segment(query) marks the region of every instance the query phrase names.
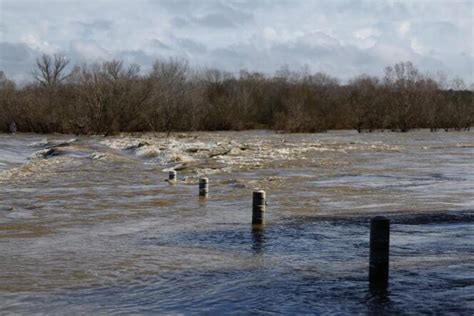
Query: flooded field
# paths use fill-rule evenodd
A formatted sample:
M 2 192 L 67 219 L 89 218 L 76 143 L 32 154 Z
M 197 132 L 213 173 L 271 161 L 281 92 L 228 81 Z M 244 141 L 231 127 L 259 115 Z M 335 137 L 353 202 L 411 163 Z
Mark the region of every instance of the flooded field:
M 428 132 L 358 134 L 349 130 L 319 134 L 279 134 L 263 131 L 175 134 L 170 137 L 152 134 L 110 137 L 80 137 L 53 135 L 0 135 L 0 312 L 5 313 L 117 313 L 220 314 L 275 313 L 370 314 L 451 313 L 471 315 L 474 311 L 474 133 L 432 133 Z M 369 218 L 376 215 L 387 215 L 392 221 L 391 238 L 390 287 L 386 296 L 374 297 L 368 292 Z M 266 190 L 268 202 L 264 230 L 251 230 L 252 192 L 255 188 Z M 199 198 L 197 183 L 200 176 L 210 177 L 210 196 L 206 199 Z M 178 170 L 178 183 L 172 184 L 165 181 L 169 169 Z

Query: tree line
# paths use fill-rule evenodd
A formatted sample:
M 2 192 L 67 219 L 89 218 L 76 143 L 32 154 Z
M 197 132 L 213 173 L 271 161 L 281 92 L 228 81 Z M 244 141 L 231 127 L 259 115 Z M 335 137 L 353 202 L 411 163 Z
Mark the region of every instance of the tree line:
M 242 71 L 237 75 L 214 69 L 196 69 L 190 66 L 186 60 L 174 58 L 157 60 L 149 73 L 143 74 L 137 64 L 125 65 L 123 61 L 115 60 L 98 63 L 77 65 L 69 69 L 69 59 L 61 54 L 45 55 L 37 59 L 32 82 L 20 88 L 0 70 L 0 131 L 9 132 L 13 121 L 19 132 L 51 133 L 98 134 L 110 135 L 121 132 L 172 131 L 268 129 L 289 132 L 322 132 L 332 129 L 355 129 L 360 132 L 382 130 L 406 132 L 415 128 L 429 128 L 433 131 L 442 130 L 469 130 L 474 121 L 474 92 L 466 87 L 461 79 L 448 80 L 423 74 L 410 62 L 402 62 L 386 68 L 382 77 L 361 75 L 342 85 L 338 79 L 323 73 L 310 73 L 306 68 L 294 73 L 284 66 L 271 77 L 257 72 Z

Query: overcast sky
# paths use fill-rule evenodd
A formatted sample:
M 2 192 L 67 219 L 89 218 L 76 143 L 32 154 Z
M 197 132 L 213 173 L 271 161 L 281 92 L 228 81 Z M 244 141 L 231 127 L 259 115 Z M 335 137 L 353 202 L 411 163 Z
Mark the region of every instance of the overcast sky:
M 18 81 L 30 80 L 35 58 L 41 54 L 61 52 L 69 56 L 73 62 L 91 62 L 116 58 L 138 63 L 145 72 L 157 57 L 179 56 L 187 58 L 191 64 L 236 72 L 241 69 L 256 70 L 271 74 L 285 64 L 296 71 L 307 63 L 312 72 L 322 71 L 345 80 L 361 73 L 381 75 L 384 67 L 400 61 L 411 61 L 421 70 L 433 73 L 443 71 L 451 77 L 459 76 L 469 83 L 474 82 L 474 0 L 357 1 L 353 0 L 176 0 L 61 0 L 0 0 L 0 69 Z

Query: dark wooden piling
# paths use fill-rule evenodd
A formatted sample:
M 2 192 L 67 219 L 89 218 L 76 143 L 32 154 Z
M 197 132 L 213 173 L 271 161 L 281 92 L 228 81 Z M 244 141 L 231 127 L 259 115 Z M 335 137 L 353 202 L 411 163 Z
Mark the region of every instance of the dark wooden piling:
M 252 219 L 252 224 L 255 225 L 263 225 L 265 221 L 264 220 L 266 197 L 265 191 L 261 190 L 257 191 L 253 191 L 253 198 Z
M 370 250 L 369 273 L 369 286 L 372 291 L 384 291 L 388 288 L 389 268 L 389 254 L 390 232 L 390 222 L 388 218 L 380 216 L 378 216 L 371 219 L 370 230 Z
M 199 179 L 199 196 L 202 197 L 207 197 L 209 193 L 209 179 L 206 177 L 204 177 Z
M 169 176 L 168 180 L 169 182 L 173 182 L 173 183 L 177 181 L 177 172 L 174 170 L 170 170 L 169 172 Z

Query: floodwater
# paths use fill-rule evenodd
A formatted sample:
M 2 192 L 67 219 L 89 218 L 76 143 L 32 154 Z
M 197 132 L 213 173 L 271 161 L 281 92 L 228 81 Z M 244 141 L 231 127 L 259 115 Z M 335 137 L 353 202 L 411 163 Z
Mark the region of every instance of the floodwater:
M 379 314 L 446 313 L 473 315 L 474 308 L 474 133 L 433 133 L 423 132 L 357 134 L 349 130 L 319 134 L 277 134 L 265 131 L 177 134 L 171 136 L 148 134 L 111 137 L 80 137 L 30 134 L 0 135 L 0 313 L 75 314 L 230 314 Z M 377 214 L 391 218 L 390 287 L 385 295 L 373 295 L 368 291 L 369 219 Z M 251 202 L 253 189 L 266 189 L 268 201 L 265 226 L 259 230 L 251 227 Z M 210 197 L 199 199 L 197 181 L 202 175 L 210 178 Z M 172 184 L 165 181 L 170 168 L 178 170 L 178 183 Z

